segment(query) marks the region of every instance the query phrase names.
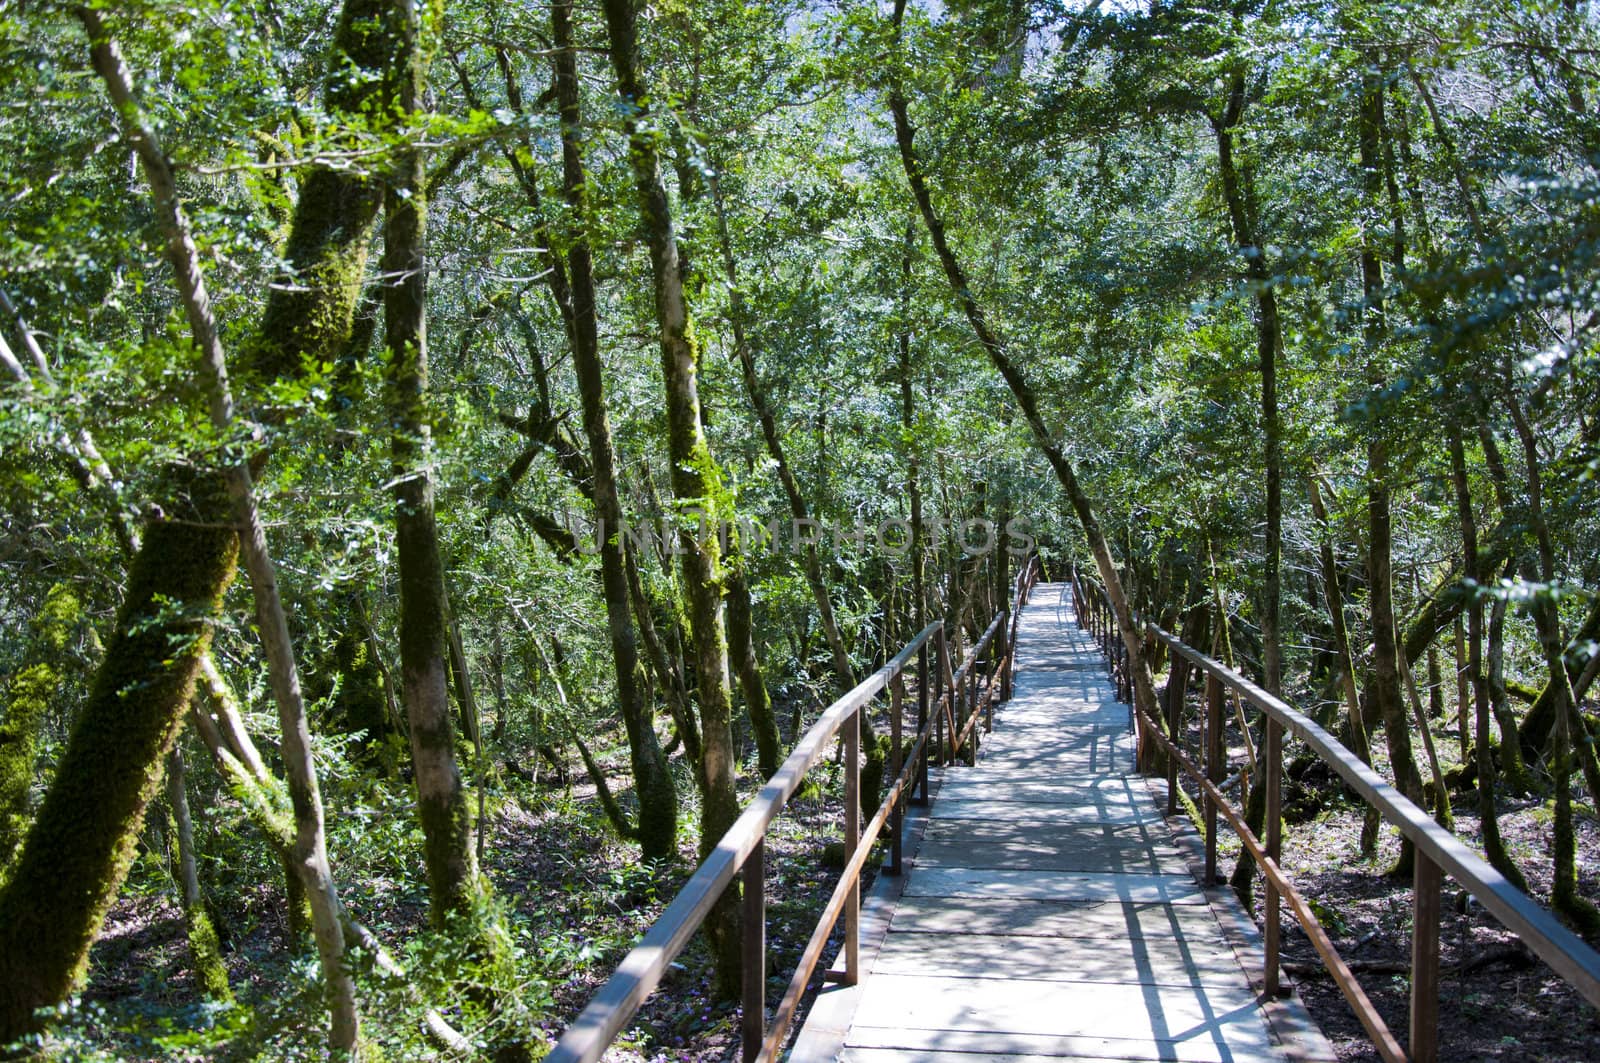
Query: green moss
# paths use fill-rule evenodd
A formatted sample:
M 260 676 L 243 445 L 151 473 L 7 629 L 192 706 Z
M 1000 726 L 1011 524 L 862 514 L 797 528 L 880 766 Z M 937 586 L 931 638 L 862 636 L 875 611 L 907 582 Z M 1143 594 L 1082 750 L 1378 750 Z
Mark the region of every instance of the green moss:
M 130 569 L 124 603 L 89 694 L 76 719 L 52 783 L 0 898 L 0 1042 L 12 1040 L 32 1027 L 34 1010 L 64 1000 L 85 974 L 89 949 L 130 865 L 146 807 L 160 785 L 167 752 L 181 725 L 222 596 L 235 571 L 237 545 L 222 477 L 184 467 L 169 472 L 162 507 L 146 526 L 143 544 Z
M 43 650 L 53 655 L 63 654 L 67 649 L 73 635 L 83 621 L 83 608 L 76 591 L 68 584 L 58 583 L 49 588 L 44 605 L 32 624 L 34 638 Z
M 60 582 L 49 589 L 44 605 L 30 623 L 30 638 L 24 666 L 13 677 L 5 694 L 4 715 L 0 717 L 0 883 L 27 830 L 30 792 L 33 781 L 38 735 L 53 698 L 58 698 L 64 680 L 59 665 L 82 621 L 82 604 L 71 586 Z
M 268 379 L 293 379 L 301 375 L 307 361 L 329 360 L 349 347 L 366 264 L 372 225 L 383 198 L 380 184 L 369 177 L 317 168 L 304 179 L 289 238 L 283 253 L 288 270 L 276 279 L 257 334 L 245 352 L 246 367 Z
M 230 1002 L 233 998 L 225 964 L 222 958 L 220 942 L 213 923 L 202 902 L 189 907 L 185 913 L 189 948 L 203 992 L 208 999 L 219 1002 Z
M 7 700 L 4 720 L 0 724 L 0 878 L 21 844 L 27 828 L 27 816 L 38 732 L 51 694 L 58 686 L 59 678 L 54 668 L 44 664 L 36 664 L 25 668 L 12 679 Z
M 383 198 L 382 182 L 367 173 L 317 166 L 303 174 L 289 238 L 282 252 L 287 270 L 276 278 L 258 331 L 244 353 L 243 368 L 271 381 L 298 378 L 308 361 L 320 363 L 338 356 L 348 348 L 364 275 L 372 227 Z M 347 120 L 352 133 L 335 144 L 353 149 L 371 146 L 359 133 L 369 129 L 380 129 L 391 122 L 393 29 L 386 20 L 398 17 L 396 6 L 380 0 L 351 0 L 343 5 L 324 91 L 328 111 Z
M 328 653 L 323 656 L 307 688 L 312 701 L 328 701 L 333 726 L 342 733 L 361 736 L 356 749 L 369 764 L 387 768 L 382 756 L 389 746 L 388 736 L 395 732 L 383 686 L 383 674 L 371 652 L 370 646 L 355 624 L 341 620 L 342 629 Z

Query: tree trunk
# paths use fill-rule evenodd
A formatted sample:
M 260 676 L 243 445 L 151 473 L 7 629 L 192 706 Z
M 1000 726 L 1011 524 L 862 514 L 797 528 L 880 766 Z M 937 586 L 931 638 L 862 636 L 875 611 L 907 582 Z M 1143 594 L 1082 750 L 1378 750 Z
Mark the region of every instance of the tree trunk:
M 736 567 L 730 574 L 728 582 L 728 628 L 730 651 L 747 709 L 758 754 L 758 769 L 763 779 L 770 778 L 779 768 L 782 754 L 780 739 L 770 697 L 763 678 L 754 643 L 751 595 L 746 578 L 741 568 Z M 742 564 L 743 558 L 735 559 L 735 565 Z
M 640 806 L 638 835 L 645 860 L 670 860 L 676 856 L 678 799 L 675 783 L 657 738 L 630 605 L 629 579 L 621 532 L 623 519 L 616 477 L 616 455 L 606 402 L 597 327 L 596 301 L 588 227 L 587 183 L 582 156 L 579 84 L 572 43 L 571 8 L 555 4 L 551 10 L 556 49 L 553 57 L 563 153 L 563 192 L 575 225 L 566 235 L 570 281 L 560 273 L 560 263 L 552 260 L 552 291 L 564 286 L 569 291 L 569 335 L 592 468 L 592 492 L 599 524 L 601 579 L 617 684 L 619 708 L 624 723 Z
M 901 321 L 897 337 L 901 416 L 906 467 L 906 490 L 909 508 L 910 530 L 909 548 L 912 582 L 912 612 L 914 632 L 920 632 L 926 625 L 927 612 L 923 516 L 922 512 L 920 447 L 916 435 L 916 413 L 913 396 L 910 308 L 913 260 L 917 219 L 913 216 L 907 221 L 902 262 Z
M 1401 674 L 1403 690 L 1411 706 L 1414 719 L 1423 744 L 1435 790 L 1434 806 L 1436 822 L 1447 830 L 1454 830 L 1448 787 L 1445 782 L 1436 751 L 1428 716 L 1416 687 L 1411 665 L 1405 656 L 1397 633 L 1395 639 L 1395 650 L 1398 668 Z
M 222 470 L 238 542 L 250 578 L 261 638 L 282 735 L 281 748 L 296 828 L 292 857 L 310 904 L 331 1016 L 330 1049 L 353 1050 L 360 1036 L 353 981 L 346 965 L 341 907 L 326 856 L 323 811 L 310 745 L 310 733 L 286 617 L 247 465 L 242 464 Z M 233 402 L 224 352 L 200 268 L 199 256 L 168 159 L 153 129 L 146 125 L 135 98 L 130 74 L 97 12 L 82 7 L 77 12 L 90 37 L 92 61 L 117 109 L 125 137 L 136 151 L 152 194 L 180 298 L 198 354 L 202 389 L 206 395 L 212 427 L 225 439 L 233 430 Z
M 34 662 L 18 670 L 11 678 L 6 690 L 5 712 L 0 721 L 0 881 L 4 881 L 6 869 L 26 836 L 29 820 L 28 814 L 39 733 L 45 719 L 50 695 L 59 686 L 60 678 L 55 669 L 45 662 Z
M 87 699 L 76 720 L 50 786 L 0 894 L 0 1044 L 33 1030 L 35 1010 L 65 1000 L 87 974 L 88 952 L 135 856 L 137 836 L 147 805 L 159 789 L 166 755 L 180 728 L 225 589 L 235 573 L 238 539 L 231 522 L 232 504 L 221 476 L 180 467 L 169 472 L 160 507 L 152 507 L 139 551 L 130 568 L 121 609 Z M 97 48 L 110 47 L 102 28 L 90 29 Z
M 1442 719 L 1445 715 L 1445 707 L 1441 659 L 1437 644 L 1429 646 L 1426 665 L 1428 698 L 1428 714 L 1431 719 Z
M 192 820 L 186 791 L 184 763 L 180 747 L 174 744 L 167 757 L 166 795 L 173 820 L 171 833 L 176 838 L 177 856 L 176 880 L 180 891 L 180 904 L 184 918 L 191 960 L 203 993 L 209 1000 L 224 1002 L 233 1000 L 226 966 L 222 958 L 219 939 L 202 895 L 198 875 Z
M 1260 246 L 1251 207 L 1255 199 L 1254 189 L 1244 185 L 1234 159 L 1234 132 L 1242 117 L 1245 95 L 1244 73 L 1236 71 L 1231 81 L 1229 99 L 1224 115 L 1213 123 L 1221 179 L 1236 244 L 1246 259 L 1246 273 L 1255 289 L 1257 350 L 1261 387 L 1266 536 L 1264 543 L 1261 629 L 1263 648 L 1264 687 L 1272 694 L 1281 694 L 1282 667 L 1280 627 L 1282 511 L 1281 493 L 1282 471 L 1281 419 L 1278 410 L 1276 360 L 1281 341 L 1280 314 L 1265 257 L 1265 249 Z
M 426 397 L 428 376 L 426 327 L 425 192 L 421 151 L 408 144 L 397 150 L 384 195 L 384 314 L 394 482 L 395 518 L 400 599 L 400 664 L 402 700 L 407 713 L 433 925 L 442 927 L 450 915 L 471 916 L 477 882 L 469 805 L 457 759 L 448 690 L 448 610 L 435 516 Z M 424 85 L 420 16 L 415 8 L 402 3 L 403 15 L 395 29 L 394 67 L 398 73 L 397 103 L 403 116 L 416 115 Z
M 1471 668 L 1467 640 L 1467 629 L 1463 624 L 1459 616 L 1455 622 L 1454 661 L 1456 676 L 1456 697 L 1458 744 L 1462 762 L 1468 761 L 1472 741 L 1468 710 L 1473 701 L 1470 678 L 1476 670 Z M 1481 635 L 1482 617 L 1480 602 L 1478 635 Z M 1477 646 L 1480 663 L 1482 649 L 1480 640 Z
M 215 768 L 229 788 L 240 795 L 252 820 L 262 827 L 284 871 L 286 950 L 293 954 L 301 954 L 314 926 L 305 886 L 292 855 L 293 833 L 278 830 L 289 819 L 290 809 L 278 782 L 268 771 L 244 725 L 238 701 L 209 654 L 201 662 L 201 682 L 213 711 L 208 713 L 197 700 L 191 700 L 190 713 L 196 731 L 209 751 Z
M 1342 589 L 1332 542 L 1332 530 L 1317 481 L 1312 479 L 1308 488 L 1313 514 L 1321 528 L 1320 559 L 1323 585 L 1334 636 L 1347 712 L 1347 731 L 1353 750 L 1362 762 L 1371 766 L 1371 753 L 1368 734 L 1360 703 L 1355 664 L 1351 650 Z M 1377 808 L 1366 806 L 1360 840 L 1360 850 L 1364 856 L 1370 856 L 1375 850 L 1380 819 Z
M 1547 681 L 1534 705 L 1528 710 L 1517 729 L 1524 747 L 1537 751 L 1544 751 L 1547 747 L 1554 717 L 1553 708 L 1558 685 Z M 1600 639 L 1600 599 L 1596 599 L 1579 628 L 1567 639 L 1567 650 L 1587 642 Z M 1567 676 L 1569 683 L 1576 684 L 1581 674 L 1582 666 L 1574 659 L 1568 667 Z
M 664 378 L 673 494 L 684 511 L 697 508 L 712 527 L 729 514 L 722 496 L 725 489 L 702 428 L 697 381 L 699 353 L 684 292 L 676 237 L 652 131 L 645 128 L 653 119 L 638 73 L 636 10 L 631 0 L 604 0 L 612 63 L 623 107 L 641 216 L 649 245 Z M 708 855 L 738 815 L 732 736 L 728 649 L 722 613 L 722 566 L 715 534 L 699 537 L 686 526 L 680 532 L 684 580 L 689 607 L 701 719 L 703 791 L 700 852 Z M 716 961 L 716 995 L 731 999 L 737 995 L 741 981 L 736 888 L 731 888 L 721 897 L 705 925 Z
M 242 371 L 267 382 L 300 377 L 307 356 L 327 363 L 349 346 L 367 260 L 372 226 L 384 198 L 380 181 L 365 167 L 314 165 L 302 175 L 297 202 L 283 251 L 284 272 L 274 278 L 260 325 L 242 351 Z M 333 54 L 323 85 L 323 105 L 329 115 L 365 116 L 389 93 L 393 83 L 382 75 L 393 61 L 393 43 L 386 29 L 397 0 L 344 0 L 335 32 Z
M 1424 802 L 1421 778 L 1414 759 L 1410 731 L 1400 690 L 1400 666 L 1393 606 L 1392 529 L 1389 446 L 1381 423 L 1368 424 L 1368 578 L 1373 636 L 1373 673 L 1371 693 L 1383 725 L 1397 786 L 1404 795 L 1421 806 Z M 1382 265 L 1369 219 L 1360 257 L 1365 304 L 1363 336 L 1368 364 L 1368 381 L 1375 392 L 1384 385 L 1378 360 L 1385 338 Z M 1380 186 L 1379 135 L 1382 119 L 1382 96 L 1379 80 L 1371 74 L 1363 76 L 1358 121 L 1365 212 L 1370 216 L 1377 212 Z M 1414 857 L 1413 847 L 1406 841 L 1394 874 L 1410 876 Z
M 1495 794 L 1496 777 L 1491 751 L 1489 690 L 1482 666 L 1481 653 L 1484 617 L 1482 601 L 1475 588 L 1467 617 L 1468 624 L 1466 669 L 1475 705 L 1475 761 L 1477 776 L 1477 798 L 1482 842 L 1489 862 L 1522 892 L 1528 892 L 1526 880 L 1506 849 L 1499 830 Z M 1476 526 L 1459 427 L 1451 424 L 1449 441 L 1452 475 L 1463 545 L 1463 577 L 1474 584 L 1482 583 L 1476 566 L 1477 548 Z
M 1531 610 L 1551 683 L 1555 687 L 1551 744 L 1551 771 L 1554 793 L 1552 908 L 1572 921 L 1588 939 L 1600 937 L 1600 910 L 1578 892 L 1576 876 L 1576 847 L 1572 815 L 1571 778 L 1573 764 L 1572 693 L 1562 655 L 1563 644 L 1555 603 L 1548 591 L 1542 591 L 1533 598 Z M 1523 448 L 1527 479 L 1527 509 L 1538 550 L 1540 580 L 1548 587 L 1555 579 L 1555 549 L 1543 511 L 1541 462 L 1533 429 L 1514 394 L 1507 396 L 1507 405 Z
M 650 664 L 662 686 L 669 713 L 677 730 L 677 738 L 683 743 L 685 755 L 693 769 L 697 780 L 701 778 L 701 755 L 702 747 L 698 725 L 690 701 L 681 657 L 664 644 L 654 626 L 651 603 L 645 591 L 638 568 L 635 550 L 625 541 L 623 550 L 629 597 Z
M 1491 709 L 1500 733 L 1501 772 L 1509 787 L 1516 793 L 1529 794 L 1535 791 L 1534 781 L 1522 755 L 1516 719 L 1509 702 L 1504 669 L 1506 599 L 1498 595 L 1491 604 L 1487 629 L 1487 679 Z M 1516 561 L 1507 561 L 1501 578 L 1508 579 L 1515 575 Z

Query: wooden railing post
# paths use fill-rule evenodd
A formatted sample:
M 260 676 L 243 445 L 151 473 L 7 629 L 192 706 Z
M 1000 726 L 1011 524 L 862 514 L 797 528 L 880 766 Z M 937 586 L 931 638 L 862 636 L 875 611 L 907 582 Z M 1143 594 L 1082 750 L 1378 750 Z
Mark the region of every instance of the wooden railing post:
M 1100 620 L 1102 652 L 1106 656 L 1109 668 L 1115 669 L 1115 649 L 1109 617 L 1109 609 L 1102 596 L 1099 600 L 1099 616 Z
M 1006 618 L 1006 640 L 1001 679 L 1000 700 L 1009 702 L 1013 695 L 1014 664 L 1017 628 L 1020 612 L 1025 599 L 1026 585 L 1018 595 L 1015 607 Z M 991 714 L 991 731 L 992 729 L 992 712 Z
M 968 723 L 972 722 L 979 710 L 978 697 L 978 660 L 975 653 L 969 657 L 968 666 L 967 700 L 968 704 L 967 719 L 963 721 L 962 730 L 970 735 L 965 745 L 966 753 L 966 762 L 970 765 L 975 764 L 979 741 L 976 726 L 968 728 Z
M 936 691 L 941 697 L 949 695 L 948 707 L 953 707 L 957 693 L 949 683 L 950 669 L 948 638 L 945 629 L 941 627 L 937 636 L 936 653 L 937 684 Z M 953 712 L 939 711 L 937 698 L 935 707 L 940 766 L 944 766 L 952 760 L 952 753 L 947 747 L 945 732 L 946 716 L 953 718 Z M 954 734 L 949 738 L 954 741 Z
M 1414 923 L 1413 927 L 1409 1054 L 1412 1063 L 1438 1063 L 1437 1029 L 1438 1025 L 1439 939 L 1441 871 L 1438 865 L 1417 848 L 1414 852 Z
M 855 853 L 860 840 L 860 714 L 866 710 L 864 705 L 857 708 L 844 723 L 845 763 L 844 857 L 847 868 Z M 859 978 L 860 883 L 858 878 L 852 885 L 845 906 L 845 985 L 856 985 Z
M 917 734 L 921 736 L 927 724 L 930 707 L 930 655 L 925 642 L 918 650 L 918 685 Z M 929 804 L 929 742 L 923 742 L 918 757 L 918 765 L 916 777 L 918 795 L 916 802 L 920 807 Z
M 1169 675 L 1169 680 L 1165 692 L 1167 700 L 1167 720 L 1168 734 L 1175 746 L 1180 745 L 1179 724 L 1181 714 L 1180 709 L 1183 693 L 1180 685 L 1174 685 L 1174 680 L 1181 681 L 1182 677 L 1175 674 L 1180 670 L 1174 667 Z M 1168 755 L 1167 760 L 1167 803 L 1166 814 L 1171 817 L 1177 813 L 1178 766 L 1176 757 Z
M 998 694 L 1005 694 L 1004 672 L 1008 666 L 1009 652 L 1002 656 L 995 655 L 1005 648 L 1005 638 L 1003 634 L 998 647 L 991 645 L 990 653 L 991 669 L 985 702 L 986 711 L 985 734 L 993 732 L 994 709 Z M 999 690 L 995 689 L 998 683 Z
M 1281 792 L 1283 725 L 1276 719 L 1269 716 L 1266 729 L 1265 832 L 1264 846 L 1269 857 L 1277 862 L 1281 853 Z M 1265 926 L 1264 930 L 1265 954 L 1264 989 L 1269 997 L 1280 993 L 1281 910 L 1279 890 L 1269 878 L 1266 884 L 1264 904 Z
M 896 675 L 890 684 L 890 735 L 891 739 L 890 780 L 900 779 L 903 765 L 902 724 L 904 693 L 904 677 L 902 673 Z M 891 861 L 884 869 L 886 873 L 897 875 L 902 873 L 904 803 L 906 794 L 902 793 L 895 801 L 891 813 Z
M 757 840 L 743 866 L 741 877 L 743 889 L 742 911 L 743 935 L 742 963 L 743 1001 L 741 1021 L 743 1063 L 752 1063 L 759 1055 L 764 1040 L 766 957 L 764 876 L 764 838 Z
M 1223 725 L 1224 693 L 1222 683 L 1217 676 L 1208 672 L 1206 679 L 1206 707 L 1207 711 L 1205 765 L 1206 778 L 1214 784 L 1220 784 L 1224 779 L 1223 748 Z M 1218 867 L 1217 848 L 1218 806 L 1208 791 L 1204 798 L 1205 864 L 1205 884 L 1208 889 L 1216 884 Z

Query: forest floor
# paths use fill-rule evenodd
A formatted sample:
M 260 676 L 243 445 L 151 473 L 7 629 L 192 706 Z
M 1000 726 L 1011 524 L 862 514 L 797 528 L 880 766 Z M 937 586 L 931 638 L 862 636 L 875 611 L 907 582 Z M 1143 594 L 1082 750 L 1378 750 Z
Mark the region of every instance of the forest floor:
M 53 1031 L 53 1056 L 73 1060 L 313 1059 L 322 1057 L 315 956 L 286 954 L 281 880 L 270 863 L 249 870 L 211 866 L 208 894 L 228 901 L 216 914 L 234 993 L 246 1007 L 223 1008 L 203 1001 L 188 956 L 183 921 L 165 868 L 165 840 L 147 826 L 130 885 L 116 903 L 92 952 L 90 980 L 80 999 Z M 680 769 L 680 859 L 670 866 L 640 866 L 637 848 L 611 832 L 580 766 L 570 784 L 506 781 L 511 789 L 491 793 L 484 863 L 513 927 L 513 941 L 526 955 L 516 968 L 522 981 L 518 1018 L 548 1047 L 579 1011 L 685 882 L 696 864 L 693 787 Z M 780 998 L 838 876 L 842 781 L 836 757 L 818 766 L 770 832 L 767 843 L 769 1001 Z M 449 967 L 448 949 L 430 932 L 418 850 L 339 856 L 339 786 L 329 787 L 330 849 L 346 903 L 362 922 L 376 931 L 452 1022 L 464 1020 L 431 972 Z M 738 1005 L 715 1000 L 709 954 L 697 934 L 606 1059 L 615 1063 L 726 1060 L 737 1054 Z M 377 1037 L 388 1060 L 435 1058 L 415 1036 L 390 1037 L 397 1023 L 413 1024 L 379 988 L 360 979 L 366 1031 Z M 361 830 L 371 835 L 374 814 L 396 819 L 389 850 L 421 843 L 407 822 L 410 788 L 392 782 Z M 615 747 L 599 758 L 624 806 L 632 804 L 624 750 Z M 251 827 L 242 826 L 228 847 L 252 849 Z M 740 780 L 742 803 L 759 788 L 753 773 Z M 243 892 L 233 880 L 246 874 L 259 885 Z M 228 808 L 197 816 L 228 823 Z
M 1530 953 L 1498 921 L 1447 878 L 1444 885 L 1440 939 L 1439 1059 L 1454 1061 L 1495 1060 L 1585 1063 L 1600 1058 L 1600 1015 L 1565 981 Z M 1305 896 L 1383 1018 L 1403 1044 L 1407 1043 L 1412 909 L 1411 881 L 1387 875 L 1400 855 L 1399 833 L 1385 829 L 1373 859 L 1360 859 L 1361 811 L 1343 807 L 1285 831 L 1284 868 Z M 1326 974 L 1310 942 L 1289 914 L 1285 914 L 1284 960 L 1296 989 L 1343 1061 L 1377 1061 L 1379 1057 L 1333 980 Z M 1548 805 L 1527 801 L 1504 806 L 1500 820 L 1501 832 L 1541 903 L 1547 903 L 1550 880 Z M 1600 897 L 1600 824 L 1586 814 L 1577 826 L 1580 891 L 1591 898 Z M 1478 848 L 1478 816 L 1457 810 L 1455 832 L 1472 847 Z M 1256 890 L 1255 916 L 1262 920 L 1261 892 Z
M 58 1041 L 62 1059 L 154 1059 L 318 1058 L 320 1016 L 314 996 L 315 960 L 284 953 L 281 884 L 266 864 L 255 870 L 256 889 L 242 892 L 215 866 L 213 895 L 231 899 L 219 916 L 235 993 L 250 1007 L 223 1009 L 201 1002 L 188 961 L 180 913 L 168 888 L 147 867 L 117 903 L 93 952 L 90 984 Z M 684 803 L 680 861 L 666 868 L 641 867 L 636 848 L 611 833 L 580 773 L 571 785 L 513 785 L 491 801 L 485 862 L 528 956 L 519 966 L 526 990 L 520 1018 L 551 1044 L 673 896 L 695 866 L 692 786 L 680 772 Z M 1398 834 L 1387 827 L 1372 858 L 1360 855 L 1361 808 L 1322 767 L 1289 768 L 1283 863 L 1392 1030 L 1406 1042 L 1412 884 L 1387 875 L 1399 855 Z M 1600 1015 L 1447 878 L 1441 936 L 1440 1059 L 1587 1062 L 1600 1058 Z M 769 1000 L 779 999 L 836 878 L 841 814 L 837 763 L 829 759 L 780 818 L 768 840 Z M 707 1063 L 735 1058 L 738 1042 L 738 1007 L 715 1001 L 707 952 L 697 936 L 607 1058 L 615 1063 Z M 404 826 L 397 826 L 386 851 L 345 866 L 345 900 L 417 973 L 439 960 L 427 930 L 426 896 Z M 1344 1062 L 1377 1060 L 1364 1032 L 1293 919 L 1285 915 L 1285 960 L 1290 979 Z M 1502 834 L 1542 904 L 1549 898 L 1551 802 L 1525 798 L 1501 803 Z M 1579 890 L 1600 899 L 1600 823 L 1589 806 L 1577 805 Z M 385 807 L 364 812 L 405 823 L 410 792 L 396 783 Z M 1478 818 L 1458 795 L 1455 831 L 1476 849 Z M 364 985 L 372 1030 L 400 1020 Z M 625 755 L 615 748 L 603 760 L 624 787 Z M 1223 868 L 1232 869 L 1239 843 L 1222 831 Z M 1454 744 L 1441 733 L 1437 744 L 1445 770 L 1453 765 Z M 428 1058 L 403 1041 L 387 1058 Z M 147 863 L 161 846 L 147 835 Z M 756 780 L 745 778 L 742 797 L 753 795 Z M 1262 917 L 1259 875 L 1254 915 Z M 341 798 L 333 787 L 330 822 Z M 333 854 L 342 852 L 336 824 Z
M 1391 876 L 1401 851 L 1399 831 L 1384 825 L 1375 854 L 1363 858 L 1359 847 L 1364 807 L 1320 761 L 1293 762 L 1299 751 L 1292 742 L 1286 747 L 1285 826 L 1281 863 L 1401 1045 L 1408 1042 L 1412 891 L 1411 878 Z M 1482 1060 L 1552 1063 L 1587 1063 L 1600 1058 L 1600 1015 L 1564 980 L 1537 958 L 1461 887 L 1444 878 L 1440 938 L 1439 1058 L 1453 1063 Z M 1368 1063 L 1380 1060 L 1366 1033 L 1300 927 L 1285 906 L 1283 959 L 1287 976 L 1344 1063 Z M 1550 843 L 1554 799 L 1503 799 L 1499 805 L 1499 830 L 1540 905 L 1548 907 L 1552 870 Z M 1600 902 L 1600 822 L 1592 806 L 1574 801 L 1579 891 Z M 1453 794 L 1454 833 L 1481 855 L 1479 819 L 1472 794 Z M 1436 721 L 1435 741 L 1443 772 L 1459 765 L 1459 748 Z M 1231 873 L 1241 848 L 1235 835 L 1224 828 L 1219 835 L 1220 868 Z M 1262 880 L 1258 872 L 1252 905 L 1258 927 L 1264 920 Z M 1378 771 L 1389 778 L 1381 734 L 1373 739 Z M 1229 741 L 1236 759 L 1244 755 L 1236 727 Z M 1198 721 L 1194 723 L 1190 748 L 1198 749 Z M 1429 772 L 1420 746 L 1416 751 L 1426 779 Z

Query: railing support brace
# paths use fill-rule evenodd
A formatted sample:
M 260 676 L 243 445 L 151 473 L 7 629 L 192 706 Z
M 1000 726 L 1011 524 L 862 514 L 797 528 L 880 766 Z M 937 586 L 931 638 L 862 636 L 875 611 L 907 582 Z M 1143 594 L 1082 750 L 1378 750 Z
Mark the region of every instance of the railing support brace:
M 967 701 L 968 709 L 963 722 L 963 730 L 971 733 L 966 746 L 966 763 L 973 766 L 976 762 L 976 757 L 979 740 L 976 728 L 967 726 L 979 711 L 978 696 L 978 659 L 973 653 L 968 665 Z
M 918 687 L 917 734 L 921 736 L 926 726 L 930 709 L 930 656 L 925 642 L 918 650 Z M 929 785 L 929 756 L 928 743 L 924 742 L 918 757 L 919 762 L 916 776 L 918 797 L 915 802 L 920 806 L 927 806 L 930 800 Z
M 1167 721 L 1168 733 L 1175 745 L 1180 743 L 1179 727 L 1183 694 L 1184 677 L 1178 674 L 1180 669 L 1173 667 L 1165 693 L 1167 704 Z M 1173 816 L 1177 813 L 1178 765 L 1175 757 L 1167 756 L 1167 799 L 1166 816 Z

